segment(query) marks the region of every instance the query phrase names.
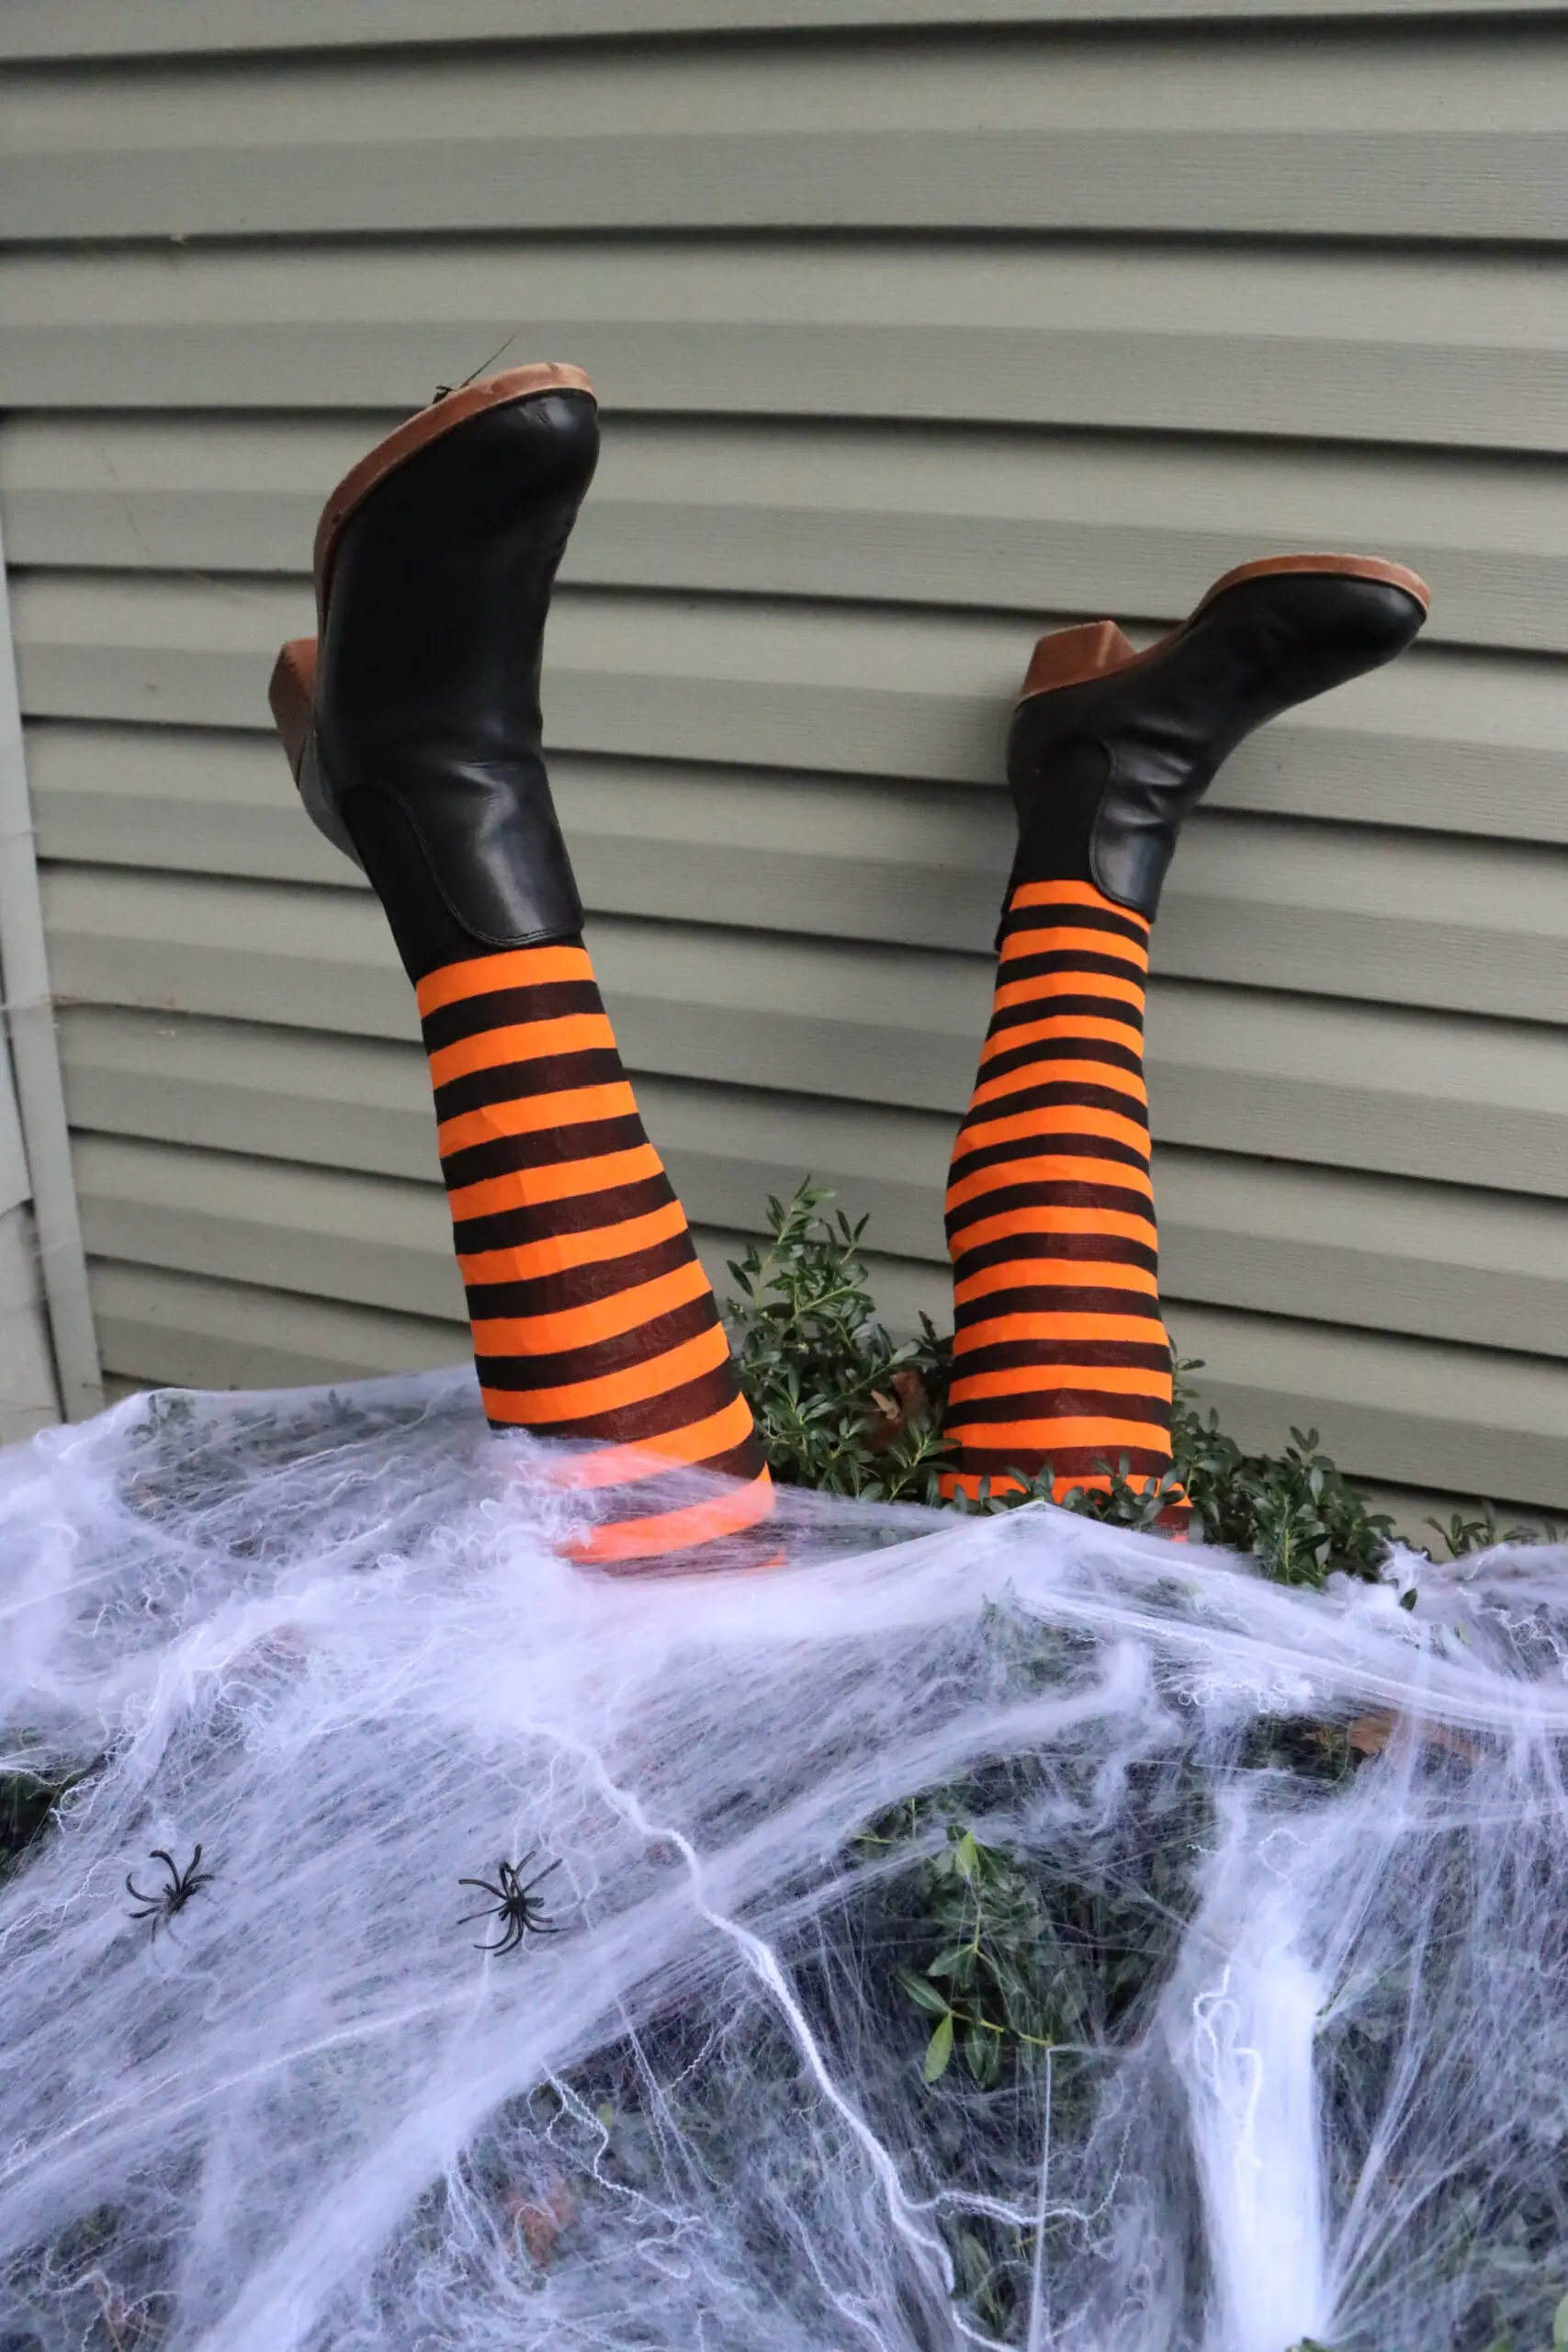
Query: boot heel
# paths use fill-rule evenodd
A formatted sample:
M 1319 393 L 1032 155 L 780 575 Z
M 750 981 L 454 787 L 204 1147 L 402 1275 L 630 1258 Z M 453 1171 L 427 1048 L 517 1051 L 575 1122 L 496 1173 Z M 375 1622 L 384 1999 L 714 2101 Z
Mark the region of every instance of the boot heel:
M 1120 669 L 1137 658 L 1136 650 L 1113 621 L 1106 619 L 1043 636 L 1036 644 L 1021 691 L 1022 698 L 1071 686 Z
M 287 642 L 279 652 L 269 684 L 268 700 L 276 727 L 285 749 L 295 781 L 299 785 L 311 728 L 317 644 L 313 638 Z

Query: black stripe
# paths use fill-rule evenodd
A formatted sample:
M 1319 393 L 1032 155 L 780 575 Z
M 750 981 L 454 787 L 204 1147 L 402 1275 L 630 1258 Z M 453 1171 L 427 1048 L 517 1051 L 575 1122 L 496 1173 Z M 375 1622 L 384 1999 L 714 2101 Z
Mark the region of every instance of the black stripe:
M 634 1113 L 614 1117 L 495 1138 L 461 1148 L 445 1157 L 441 1164 L 447 1189 L 454 1192 L 471 1183 L 534 1169 L 580 1162 L 647 1144 L 648 1136 L 639 1117 Z
M 964 1348 L 961 1341 L 955 1348 L 953 1365 L 955 1378 L 982 1374 L 1019 1371 L 1034 1372 L 1058 1366 L 1128 1369 L 1169 1374 L 1172 1365 L 1169 1344 L 1125 1340 L 1043 1339 L 1029 1340 L 1016 1340 Z
M 1066 1106 L 1100 1109 L 1128 1118 L 1147 1128 L 1147 1114 L 1141 1097 L 1086 1079 L 1044 1081 L 1037 1086 L 1019 1089 L 998 1100 L 976 1106 L 966 1114 L 960 1135 L 998 1119 L 1021 1116 L 1041 1109 Z
M 964 1254 L 958 1280 L 998 1265 L 1018 1263 L 1021 1271 L 1033 1262 L 1084 1258 L 1140 1266 L 1157 1275 L 1157 1248 L 1121 1236 L 1046 1232 L 993 1240 Z
M 515 1247 L 566 1234 L 588 1232 L 615 1226 L 671 1204 L 676 1196 L 666 1174 L 654 1176 L 567 1199 L 454 1221 L 455 1248 L 461 1256 Z
M 1083 1261 L 1136 1266 L 1157 1274 L 1157 1251 L 1154 1246 L 1118 1235 L 1077 1232 L 1033 1235 L 1018 1239 L 994 1242 L 965 1257 L 963 1268 L 964 1278 L 990 1266 L 1017 1263 L 1021 1279 L 1030 1267 L 1040 1261 Z
M 1117 999 L 1085 993 L 1071 995 L 1045 995 L 993 1010 L 987 1034 L 987 1040 L 1018 1027 L 1049 1018 L 1092 1018 L 1112 1021 L 1141 1034 L 1144 1026 L 1144 1009 Z M 1036 1055 L 1043 1057 L 1048 1053 L 1048 1044 L 1036 1044 Z
M 1124 1069 L 1141 1078 L 1144 1067 L 1142 1050 L 1112 1041 L 1069 1037 L 1058 1039 L 1037 1040 L 1009 1048 L 980 1064 L 976 1083 L 979 1087 L 1018 1070 L 1032 1069 L 1046 1061 L 1092 1060 L 1112 1068 Z M 1005 1102 L 1012 1098 L 1004 1095 L 998 1102 Z
M 634 1443 L 705 1419 L 731 1402 L 737 1393 L 733 1363 L 727 1361 L 713 1370 L 660 1395 L 638 1403 L 541 1426 L 542 1433 Z M 504 1421 L 492 1421 L 492 1427 L 502 1429 L 520 1425 Z M 491 1381 L 487 1385 L 494 1388 L 504 1384 Z
M 474 1351 L 480 1385 L 494 1390 L 534 1390 L 567 1385 L 648 1363 L 712 1328 L 719 1319 L 716 1303 L 709 1292 L 609 1340 L 538 1354 L 491 1356 Z M 539 1424 L 547 1432 L 559 1426 L 551 1421 Z
M 577 1014 L 604 1014 L 604 1002 L 594 980 L 548 982 L 484 992 L 439 1008 L 423 1017 L 421 1028 L 428 1053 L 498 1029 Z
M 1051 1131 L 981 1146 L 956 1153 L 950 1167 L 949 1187 L 989 1168 L 1049 1157 L 1089 1158 L 1149 1170 L 1149 1150 L 1091 1132 L 1078 1134 Z
M 625 1255 L 535 1278 L 489 1283 L 471 1282 L 466 1286 L 469 1317 L 475 1320 L 558 1312 L 575 1306 L 615 1296 L 691 1261 L 696 1254 L 688 1234 L 683 1232 L 650 1247 Z
M 1010 1472 L 1037 1476 L 1048 1463 L 1055 1477 L 1077 1478 L 1118 1470 L 1124 1461 L 1129 1474 L 1158 1476 L 1171 1467 L 1168 1449 L 1140 1449 L 1129 1447 L 1057 1447 L 1047 1453 L 1015 1448 L 1004 1451 L 962 1446 L 941 1462 L 942 1470 L 1001 1479 Z
M 987 1193 L 948 1213 L 945 1222 L 951 1248 L 955 1254 L 962 1255 L 961 1234 L 968 1226 L 1016 1209 L 1074 1206 L 1108 1209 L 1149 1217 L 1152 1212 L 1148 1195 L 1111 1185 L 1064 1180 L 1020 1184 Z
M 617 1051 L 611 1047 L 507 1063 L 448 1080 L 434 1088 L 436 1118 L 443 1122 L 464 1113 L 500 1102 L 625 1080 L 626 1073 Z
M 1050 950 L 1010 959 L 998 967 L 997 983 L 1008 987 L 1037 978 L 1068 972 L 1081 972 L 1122 978 L 1143 989 L 1147 979 L 1145 966 L 1110 954 L 1072 950 Z
M 1004 940 L 1031 931 L 1048 931 L 1067 928 L 1102 932 L 1147 945 L 1150 934 L 1148 926 L 1111 909 L 1066 904 L 1027 907 L 1010 904 L 1003 918 L 1001 931 Z
M 1008 1315 L 1037 1313 L 1080 1313 L 1111 1314 L 1158 1320 L 1161 1313 L 1158 1299 L 1146 1293 L 1103 1286 L 1073 1285 L 1063 1283 L 992 1292 L 955 1306 L 954 1324 L 956 1333 Z
M 1170 1404 L 1157 1397 L 1080 1390 L 1053 1388 L 1043 1396 L 1038 1389 L 1015 1395 L 955 1400 L 949 1407 L 947 1420 L 951 1430 L 972 1424 L 1092 1416 L 1145 1422 L 1168 1430 Z

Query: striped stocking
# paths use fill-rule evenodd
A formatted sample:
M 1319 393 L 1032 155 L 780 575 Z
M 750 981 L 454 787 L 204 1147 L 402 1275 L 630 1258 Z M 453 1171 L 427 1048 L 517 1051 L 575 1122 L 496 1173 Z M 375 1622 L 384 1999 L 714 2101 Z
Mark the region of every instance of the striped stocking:
M 1103 1488 L 1124 1460 L 1131 1483 L 1142 1489 L 1170 1465 L 1171 1351 L 1161 1317 L 1142 1046 L 1150 923 L 1084 881 L 1021 882 L 1006 903 L 994 1005 L 973 1100 L 954 1144 L 945 1217 L 954 1270 L 955 1347 L 946 1433 L 955 1443 L 941 1482 L 945 1494 L 1016 1490 L 1015 1469 L 1038 1476 L 1049 1463 L 1058 1498 L 1074 1486 Z
M 680 1203 L 643 1128 L 584 946 L 575 942 L 480 954 L 429 972 L 416 989 L 439 1123 L 439 1145 L 484 1404 L 492 1426 L 596 1442 L 563 1470 L 567 1484 L 601 1490 L 601 1518 L 572 1556 L 606 1566 L 687 1568 L 705 1564 L 692 1555 L 759 1523 L 772 1510 L 772 1489 L 710 1286 L 695 1254 Z M 693 1502 L 681 1473 L 690 1465 L 735 1474 L 746 1483 Z

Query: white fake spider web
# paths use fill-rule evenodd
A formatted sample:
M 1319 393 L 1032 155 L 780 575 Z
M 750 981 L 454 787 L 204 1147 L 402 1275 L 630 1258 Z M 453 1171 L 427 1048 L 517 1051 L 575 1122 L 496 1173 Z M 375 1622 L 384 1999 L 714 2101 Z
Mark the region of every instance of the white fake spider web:
M 784 1496 L 785 1570 L 640 1583 L 580 1574 L 551 1550 L 571 1507 L 547 1480 L 548 1448 L 488 1440 L 466 1374 L 293 1395 L 139 1400 L 0 1459 L 0 1770 L 89 1770 L 0 1894 L 0 2352 L 923 2352 L 998 2341 L 1049 2352 L 1281 2352 L 1309 2337 L 1339 2352 L 1544 2352 L 1568 2278 L 1566 1554 L 1540 1549 L 1421 1576 L 1414 1613 L 1388 1588 L 1293 1593 L 1225 1559 L 1038 1508 L 984 1521 Z M 954 2063 L 921 2079 L 931 2024 L 897 1978 L 920 1954 L 916 1913 L 950 1814 L 1006 1856 L 1057 1951 L 1058 2048 L 1016 2050 L 988 2089 Z M 539 1894 L 558 1933 L 487 1958 L 458 1883 L 529 1852 L 561 1864 Z M 130 1918 L 123 1876 L 199 1844 L 214 1877 L 157 1936 Z M 1344 1730 L 1363 1716 L 1396 1725 L 1382 1755 L 1352 1770 Z

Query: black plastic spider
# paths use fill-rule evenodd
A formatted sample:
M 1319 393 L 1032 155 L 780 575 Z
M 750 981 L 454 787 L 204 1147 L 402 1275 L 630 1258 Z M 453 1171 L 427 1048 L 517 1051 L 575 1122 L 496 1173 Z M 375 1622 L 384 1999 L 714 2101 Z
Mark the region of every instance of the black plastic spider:
M 128 1915 L 135 1921 L 152 1919 L 154 1938 L 160 1926 L 177 1916 L 199 1890 L 211 1882 L 216 1873 L 199 1871 L 203 1847 L 197 1843 L 190 1864 L 181 1871 L 171 1854 L 164 1849 L 153 1849 L 150 1858 L 164 1864 L 168 1883 L 161 1889 L 149 1892 L 138 1889 L 129 1872 L 125 1882 L 127 1889 L 144 1908 Z
M 492 1914 L 502 1923 L 503 1932 L 499 1941 L 476 1943 L 475 1949 L 500 1954 L 519 1948 L 527 1934 L 547 1935 L 560 1932 L 533 1899 L 534 1892 L 560 1864 L 558 1859 L 525 1884 L 522 1876 L 538 1849 L 530 1849 L 515 1866 L 503 1859 L 498 1865 L 498 1884 L 477 1878 L 460 1878 L 457 1883 L 481 1889 L 495 1898 L 495 1904 L 466 1916 L 457 1922 L 463 1925 Z

